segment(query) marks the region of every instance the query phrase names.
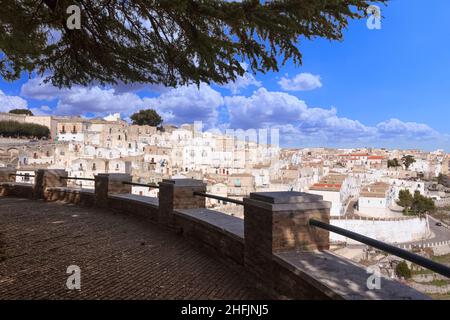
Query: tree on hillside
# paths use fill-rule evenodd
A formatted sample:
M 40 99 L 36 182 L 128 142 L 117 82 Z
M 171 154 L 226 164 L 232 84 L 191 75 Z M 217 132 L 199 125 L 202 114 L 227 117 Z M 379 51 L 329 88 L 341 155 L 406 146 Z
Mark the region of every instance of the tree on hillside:
M 391 160 L 388 160 L 388 168 L 395 167 L 399 167 L 401 166 L 397 158 L 395 158 Z
M 422 215 L 434 211 L 436 207 L 433 199 L 425 196 L 421 195 L 419 191 L 416 191 L 412 196 L 409 190 L 401 190 L 399 194 L 399 199 L 396 203 L 404 208 L 404 215 Z
M 405 167 L 406 170 L 408 170 L 411 165 L 417 161 L 415 160 L 414 156 L 410 155 L 407 155 L 402 157 L 402 162 Z
M 401 278 L 408 279 L 412 278 L 412 274 L 410 269 L 405 261 L 401 261 L 396 267 L 395 270 L 396 275 Z
M 88 0 L 11 0 L 2 2 L 0 14 L 0 75 L 7 80 L 19 79 L 22 71 L 36 72 L 57 86 L 62 87 L 78 84 L 85 85 L 90 83 L 113 84 L 120 82 L 155 83 L 170 86 L 204 82 L 226 83 L 245 73 L 241 62 L 245 61 L 253 72 L 278 71 L 279 65 L 291 59 L 298 67 L 302 61 L 302 55 L 298 47 L 301 39 L 325 38 L 331 40 L 343 40 L 343 30 L 347 28 L 349 20 L 368 17 L 367 8 L 372 4 L 386 4 L 388 0 L 320 0 L 274 0 L 270 1 L 248 0 L 239 1 L 219 0 L 160 0 L 156 1 Z M 74 4 L 80 9 L 80 29 L 73 28 L 66 23 L 75 19 L 74 10 L 67 14 L 67 9 Z
M 130 118 L 131 119 L 133 124 L 136 125 L 148 125 L 156 127 L 158 127 L 162 124 L 163 120 L 159 114 L 153 109 L 147 109 L 145 110 L 140 110 L 140 111 L 133 114 Z
M 27 109 L 13 109 L 8 112 L 14 114 L 19 114 L 24 115 L 33 116 L 33 112 L 32 114 L 31 110 Z
M 50 131 L 48 127 L 41 125 L 29 123 L 20 123 L 16 121 L 0 121 L 0 136 L 7 137 L 22 138 L 26 137 L 27 138 L 35 138 L 39 139 L 46 138 L 50 138 Z
M 414 199 L 409 190 L 400 190 L 399 194 L 399 198 L 398 205 L 405 208 L 411 208 L 413 204 Z

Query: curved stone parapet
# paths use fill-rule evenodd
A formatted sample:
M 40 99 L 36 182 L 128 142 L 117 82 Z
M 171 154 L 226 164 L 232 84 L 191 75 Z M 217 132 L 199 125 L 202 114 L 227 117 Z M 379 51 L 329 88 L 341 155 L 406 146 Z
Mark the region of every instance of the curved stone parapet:
M 329 232 L 309 227 L 308 220 L 312 217 L 329 223 L 330 217 L 330 204 L 318 196 L 295 192 L 281 192 L 255 193 L 244 199 L 244 220 L 216 211 L 205 209 L 205 198 L 194 195 L 194 192 L 205 192 L 204 182 L 188 179 L 164 181 L 161 185 L 159 199 L 127 194 L 121 187 L 119 193 L 95 190 L 77 190 L 58 185 L 59 179 L 36 179 L 36 181 L 47 181 L 45 186 L 24 185 L 8 182 L 0 182 L 0 195 L 5 196 L 14 196 L 27 197 L 35 190 L 42 190 L 41 197 L 44 201 L 68 203 L 88 207 L 100 206 L 111 212 L 142 218 L 188 239 L 194 246 L 202 248 L 221 261 L 235 265 L 263 292 L 274 298 L 307 299 L 428 299 L 428 297 L 401 283 L 383 277 L 381 290 L 370 290 L 367 285 L 369 275 L 365 267 L 338 256 L 328 251 L 329 243 Z M 104 174 L 102 186 L 109 186 Z

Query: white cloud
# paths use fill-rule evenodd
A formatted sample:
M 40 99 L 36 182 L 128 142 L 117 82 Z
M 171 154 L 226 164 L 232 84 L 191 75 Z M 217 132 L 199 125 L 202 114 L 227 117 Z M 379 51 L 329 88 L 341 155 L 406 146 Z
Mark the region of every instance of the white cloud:
M 26 100 L 18 96 L 12 96 L 6 95 L 1 89 L 0 92 L 0 112 L 7 112 L 13 109 L 27 109 L 28 104 Z
M 98 87 L 84 88 L 86 87 L 77 87 L 67 91 L 59 97 L 55 112 L 57 114 L 64 114 L 62 115 L 74 114 L 95 113 L 93 114 L 103 115 L 108 113 L 121 112 L 129 114 L 144 106 L 143 100 L 137 95 L 133 93 L 127 93 L 117 94 L 114 89 L 107 89 L 105 90 Z
M 321 108 L 311 108 L 303 101 L 294 96 L 287 93 L 269 91 L 261 87 L 250 96 L 233 96 L 225 97 L 225 103 L 229 116 L 229 127 L 234 128 L 249 129 L 268 128 L 279 129 L 281 141 L 285 144 L 295 146 L 308 145 L 353 146 L 376 145 L 402 145 L 410 147 L 415 147 L 422 142 L 429 141 L 432 137 L 444 145 L 450 145 L 450 140 L 448 136 L 439 133 L 427 125 L 413 122 L 403 122 L 397 119 L 393 119 L 380 123 L 375 126 L 368 126 L 356 120 L 339 116 L 336 108 L 327 109 Z
M 270 91 L 263 87 L 256 90 L 249 96 L 236 94 L 224 96 L 206 84 L 185 86 L 171 89 L 167 88 L 156 97 L 140 97 L 137 92 L 115 88 L 102 88 L 98 86 L 86 87 L 75 86 L 70 89 L 59 89 L 47 84 L 41 84 L 39 79 L 32 79 L 22 86 L 22 94 L 40 100 L 57 100 L 56 107 L 43 106 L 30 109 L 36 114 L 48 114 L 75 115 L 91 113 L 100 117 L 110 113 L 119 112 L 126 118 L 136 111 L 145 108 L 155 108 L 162 116 L 165 123 L 179 124 L 203 121 L 205 128 L 225 128 L 238 129 L 279 128 L 282 142 L 294 146 L 314 145 L 319 146 L 392 146 L 415 147 L 433 145 L 450 148 L 450 137 L 435 130 L 428 125 L 414 122 L 404 122 L 398 119 L 390 119 L 369 127 L 357 120 L 339 116 L 337 108 L 311 108 L 304 101 L 289 93 Z M 0 91 L 0 111 L 7 111 L 13 108 L 27 108 L 27 101 L 17 96 L 7 96 Z
M 154 108 L 160 113 L 166 123 L 179 124 L 200 120 L 212 124 L 216 123 L 219 107 L 224 104 L 221 94 L 204 83 L 199 87 L 193 85 L 163 90 L 157 98 L 141 97 L 134 92 L 132 86 L 122 85 L 118 88 L 114 87 L 105 89 L 98 86 L 87 87 L 75 86 L 69 89 L 59 89 L 48 83 L 44 83 L 39 79 L 32 79 L 23 85 L 21 91 L 24 96 L 41 100 L 51 100 L 58 99 L 56 106 L 53 113 L 59 115 L 79 115 L 90 113 L 100 116 L 115 112 L 119 112 L 126 117 L 140 109 L 149 108 Z M 45 109 L 36 112 L 47 112 Z
M 217 121 L 219 107 L 223 106 L 223 98 L 220 93 L 205 84 L 201 84 L 200 87 L 193 85 L 176 88 L 162 94 L 156 98 L 144 98 L 145 105 L 149 108 L 153 108 L 161 114 L 167 123 L 179 124 L 197 121 L 203 121 L 207 125 L 215 125 Z
M 98 86 L 87 87 L 77 86 L 70 88 L 59 89 L 50 83 L 45 83 L 39 78 L 31 79 L 21 87 L 21 93 L 23 96 L 39 100 L 51 101 L 57 99 L 57 103 L 56 107 L 53 111 L 54 114 L 63 115 L 78 115 L 87 113 L 91 113 L 101 115 L 112 112 L 119 112 L 130 113 L 143 106 L 143 101 L 137 94 L 130 92 L 118 92 L 113 88 L 103 89 Z M 43 109 L 42 112 L 49 112 Z
M 38 108 L 30 108 L 30 110 L 34 115 L 38 116 L 51 115 L 53 111 L 49 106 L 45 105 L 42 106 Z
M 241 65 L 246 72 L 241 76 L 238 76 L 235 81 L 227 83 L 228 84 L 220 85 L 223 87 L 230 90 L 232 94 L 236 94 L 240 92 L 241 89 L 244 89 L 251 86 L 260 87 L 262 85 L 260 81 L 256 80 L 256 79 L 251 73 L 247 72 L 248 67 L 246 63 L 242 63 Z
M 429 137 L 438 136 L 439 134 L 438 132 L 427 125 L 414 122 L 403 122 L 397 119 L 391 119 L 384 122 L 378 123 L 377 127 L 379 134 L 383 137 L 401 136 L 416 137 L 422 138 Z
M 331 137 L 341 137 L 345 135 L 351 135 L 366 136 L 372 134 L 375 129 L 365 126 L 357 121 L 337 116 L 337 109 L 309 108 L 305 102 L 292 95 L 282 92 L 273 92 L 269 91 L 264 88 L 260 88 L 249 97 L 239 96 L 225 97 L 225 104 L 228 109 L 230 117 L 230 123 L 232 127 L 245 129 L 262 127 L 267 126 L 284 126 L 289 123 L 294 126 L 298 132 L 307 135 L 319 134 Z
M 25 97 L 40 100 L 49 100 L 47 101 L 53 100 L 69 91 L 69 89 L 60 89 L 52 85 L 50 82 L 44 83 L 42 78 L 34 78 L 29 80 L 24 84 L 22 85 L 21 90 L 21 95 Z
M 278 83 L 284 91 L 309 91 L 318 88 L 322 87 L 322 82 L 321 84 L 320 76 L 309 73 L 301 73 L 292 78 L 283 77 Z

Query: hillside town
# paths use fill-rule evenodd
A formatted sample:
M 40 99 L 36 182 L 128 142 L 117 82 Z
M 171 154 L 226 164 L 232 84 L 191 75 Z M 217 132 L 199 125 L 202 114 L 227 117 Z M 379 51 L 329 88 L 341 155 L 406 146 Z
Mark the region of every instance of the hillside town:
M 9 138 L 2 138 L 0 142 L 0 167 L 11 167 L 17 169 L 16 183 L 34 183 L 33 173 L 38 169 L 65 169 L 70 177 L 91 178 L 100 173 L 119 173 L 131 175 L 134 183 L 155 184 L 169 178 L 190 178 L 202 180 L 207 183 L 207 193 L 239 200 L 253 192 L 274 191 L 300 191 L 322 196 L 325 201 L 331 202 L 331 224 L 407 249 L 424 250 L 428 248 L 440 255 L 450 255 L 450 232 L 443 220 L 436 220 L 432 212 L 446 212 L 450 206 L 450 155 L 442 150 L 427 152 L 416 150 L 395 150 L 368 148 L 350 149 L 315 148 L 283 148 L 267 137 L 256 139 L 250 135 L 242 136 L 203 131 L 195 124 L 186 124 L 178 127 L 167 125 L 159 127 L 144 125 L 133 125 L 121 119 L 119 114 L 113 114 L 104 118 L 90 119 L 79 117 L 34 116 L 0 113 L 0 120 L 43 125 L 50 129 L 50 138 L 46 140 L 29 140 Z M 365 261 L 385 263 L 386 257 L 368 253 L 366 246 L 360 246 L 353 240 L 331 233 L 330 240 L 334 245 L 337 253 L 360 262 Z M 222 200 L 207 198 L 207 207 L 241 218 L 244 216 L 242 207 Z M 158 197 L 158 189 L 135 184 L 131 190 L 133 195 L 145 197 Z M 410 205 L 401 206 L 403 195 L 410 194 L 413 199 L 420 197 L 432 201 L 431 207 Z M 94 181 L 72 180 L 68 184 L 73 188 L 94 189 Z M 429 293 L 437 293 L 447 289 L 433 287 Z M 392 274 L 392 269 L 387 274 Z

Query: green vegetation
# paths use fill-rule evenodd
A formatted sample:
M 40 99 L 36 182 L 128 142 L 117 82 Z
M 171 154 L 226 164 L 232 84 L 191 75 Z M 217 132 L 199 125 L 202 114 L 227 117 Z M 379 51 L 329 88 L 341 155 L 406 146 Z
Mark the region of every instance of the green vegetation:
M 42 139 L 43 138 L 50 138 L 50 130 L 45 126 L 35 124 L 27 123 L 20 123 L 16 121 L 0 121 L 0 136 L 7 137 L 21 138 L 21 137 Z
M 435 286 L 441 287 L 443 286 L 447 286 L 449 284 L 448 281 L 444 280 L 440 280 L 436 279 L 437 280 L 434 280 L 428 283 L 429 284 Z
M 396 266 L 395 271 L 396 275 L 405 279 L 410 279 L 412 276 L 411 271 L 406 262 L 404 261 L 402 261 Z
M 397 204 L 405 208 L 403 213 L 406 215 L 420 215 L 431 212 L 434 212 L 436 208 L 433 199 L 428 197 L 422 196 L 419 191 L 415 191 L 414 196 L 412 196 L 409 190 L 401 190 L 399 194 L 399 199 Z
M 135 113 L 130 117 L 133 122 L 134 125 L 148 125 L 156 127 L 160 126 L 162 124 L 163 120 L 161 117 L 155 110 L 151 109 L 146 109 L 148 110 L 139 110 L 141 111 Z
M 434 273 L 434 272 L 428 269 L 412 269 L 411 272 L 412 275 L 429 275 Z
M 8 112 L 12 114 L 17 114 L 33 116 L 33 113 L 28 109 L 13 109 Z
M 435 256 L 434 255 L 433 260 L 436 262 L 444 264 L 450 265 L 450 254 L 445 255 L 439 256 Z
M 411 165 L 416 162 L 415 157 L 411 155 L 407 155 L 401 158 L 402 162 L 406 170 L 408 170 Z
M 400 161 L 396 158 L 395 158 L 391 160 L 388 160 L 388 168 L 395 167 L 393 168 L 397 167 L 399 167 L 402 165 L 398 162 Z
M 18 80 L 23 72 L 36 72 L 38 76 L 47 76 L 46 80 L 59 87 L 69 87 L 76 84 L 86 85 L 93 82 L 102 84 L 131 83 L 151 83 L 175 86 L 191 83 L 227 83 L 244 74 L 246 68 L 240 63 L 245 61 L 252 72 L 278 71 L 281 64 L 291 61 L 298 67 L 302 62 L 302 55 L 299 49 L 300 40 L 321 38 L 339 41 L 343 40 L 343 33 L 352 19 L 361 19 L 370 15 L 365 11 L 371 4 L 387 4 L 387 0 L 262 1 L 190 0 L 129 1 L 115 0 L 81 1 L 58 0 L 11 0 L 2 2 L 0 13 L 0 77 L 9 81 Z M 81 28 L 73 30 L 67 26 L 67 20 L 75 18 L 67 12 L 68 7 L 76 3 L 81 7 L 80 14 Z

